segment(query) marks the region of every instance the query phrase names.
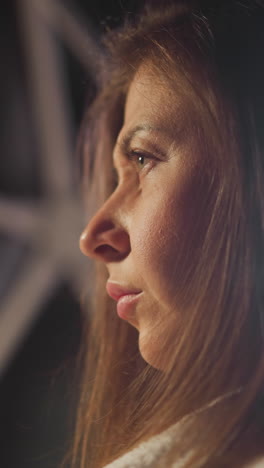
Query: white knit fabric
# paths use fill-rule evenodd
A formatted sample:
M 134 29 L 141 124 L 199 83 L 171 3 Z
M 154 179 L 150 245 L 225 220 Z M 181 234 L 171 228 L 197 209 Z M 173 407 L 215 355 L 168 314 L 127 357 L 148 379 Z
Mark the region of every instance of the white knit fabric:
M 230 398 L 234 397 L 243 390 L 242 387 L 234 391 L 222 395 L 203 407 L 184 417 L 177 423 L 160 434 L 153 437 L 123 455 L 103 468 L 163 468 L 162 459 L 169 451 L 173 444 L 178 441 L 180 446 L 180 442 L 179 435 L 182 434 L 182 430 L 185 423 L 191 422 L 193 416 L 208 410 L 214 410 L 214 407 L 220 403 L 230 400 Z M 264 468 L 264 456 L 255 461 L 242 468 Z M 180 458 L 175 462 L 171 468 L 182 468 L 191 454 Z M 225 467 L 228 468 L 238 468 L 236 467 Z
M 148 441 L 144 442 L 137 447 L 122 456 L 103 468 L 155 468 L 156 466 L 160 467 L 159 463 L 163 455 L 165 455 L 171 446 L 173 438 L 174 431 L 168 430 L 161 434 L 153 437 Z M 264 456 L 262 458 L 244 468 L 264 468 Z M 172 468 L 183 468 L 185 459 L 181 459 L 174 464 Z
M 139 446 L 133 449 L 116 460 L 104 467 L 107 468 L 153 468 L 159 464 L 160 460 L 169 450 L 173 442 L 174 438 L 171 434 L 175 434 L 175 430 L 170 429 L 158 435 L 153 437 L 149 440 L 140 444 Z M 180 468 L 183 466 L 181 461 L 174 465 L 174 468 Z

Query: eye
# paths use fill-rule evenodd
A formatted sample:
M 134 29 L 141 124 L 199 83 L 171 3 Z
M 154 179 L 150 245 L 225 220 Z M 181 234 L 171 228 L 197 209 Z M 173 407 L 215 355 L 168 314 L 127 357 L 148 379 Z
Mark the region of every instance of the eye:
M 140 151 L 136 150 L 131 150 L 126 153 L 127 158 L 135 164 L 139 170 L 143 169 L 146 165 L 150 164 L 151 160 L 153 164 L 153 162 L 156 158 L 148 153 L 144 153 Z
M 160 159 L 152 154 L 145 151 L 139 150 L 137 149 L 123 148 L 122 153 L 120 150 L 117 160 L 117 168 L 113 167 L 112 174 L 112 185 L 113 191 L 119 186 L 120 178 L 122 179 L 123 172 L 127 166 L 134 168 L 140 175 L 144 176 L 158 163 Z M 124 158 L 126 162 L 124 165 Z M 123 160 L 123 163 L 120 162 Z

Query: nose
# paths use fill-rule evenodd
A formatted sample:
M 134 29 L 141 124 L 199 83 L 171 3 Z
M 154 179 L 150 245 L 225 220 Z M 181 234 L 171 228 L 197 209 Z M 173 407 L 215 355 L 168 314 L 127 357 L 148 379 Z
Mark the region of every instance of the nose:
M 87 256 L 107 263 L 120 261 L 128 255 L 131 249 L 130 246 L 130 239 L 127 231 L 118 218 L 118 212 L 109 207 L 110 198 L 94 216 L 87 225 L 80 237 L 80 250 Z

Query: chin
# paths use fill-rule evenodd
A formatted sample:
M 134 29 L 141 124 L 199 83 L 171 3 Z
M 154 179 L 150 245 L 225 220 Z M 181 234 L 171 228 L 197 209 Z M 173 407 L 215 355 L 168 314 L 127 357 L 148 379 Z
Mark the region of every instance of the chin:
M 160 342 L 161 340 L 156 337 L 156 340 L 151 333 L 144 333 L 139 331 L 139 350 L 142 357 L 147 363 L 158 370 L 164 371 L 166 368 L 164 352 L 163 353 L 164 348 Z

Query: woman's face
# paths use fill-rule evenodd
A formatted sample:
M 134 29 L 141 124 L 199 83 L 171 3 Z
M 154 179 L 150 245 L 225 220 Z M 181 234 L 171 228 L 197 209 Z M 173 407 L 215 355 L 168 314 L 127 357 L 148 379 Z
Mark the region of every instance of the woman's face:
M 187 98 L 172 90 L 164 78 L 145 66 L 141 66 L 136 74 L 129 88 L 126 101 L 123 126 L 117 139 L 113 154 L 113 163 L 116 169 L 119 181 L 116 189 L 90 221 L 82 234 L 80 243 L 83 253 L 105 263 L 109 274 L 107 289 L 110 296 L 117 300 L 117 312 L 121 319 L 126 320 L 139 331 L 139 349 L 144 359 L 153 366 L 161 369 L 165 368 L 166 356 L 175 341 L 183 318 L 188 314 L 188 302 L 184 296 L 184 292 L 190 285 L 191 278 L 198 260 L 202 241 L 208 220 L 207 200 L 208 196 L 208 180 L 205 159 L 196 130 L 198 117 L 191 99 L 187 103 Z

